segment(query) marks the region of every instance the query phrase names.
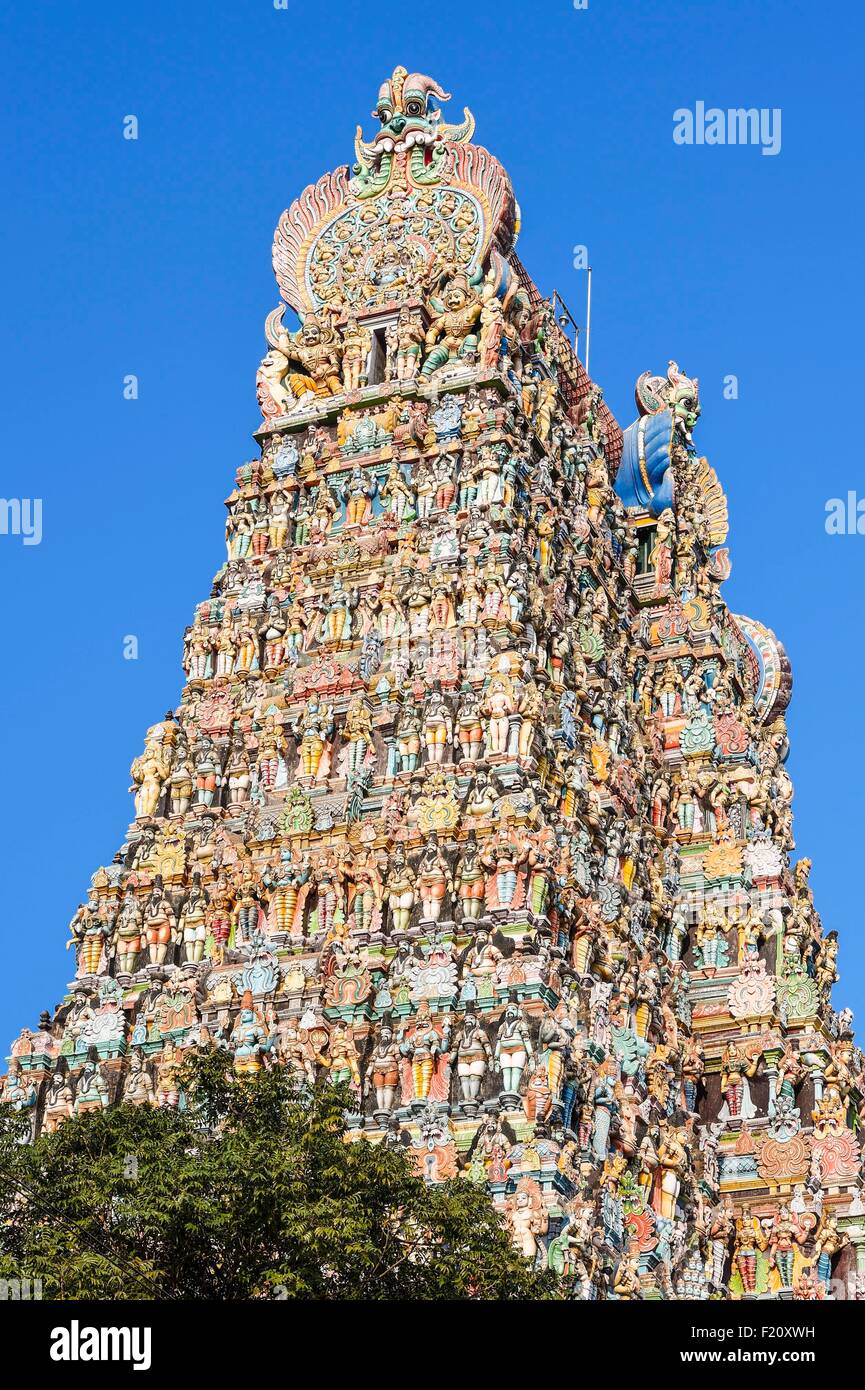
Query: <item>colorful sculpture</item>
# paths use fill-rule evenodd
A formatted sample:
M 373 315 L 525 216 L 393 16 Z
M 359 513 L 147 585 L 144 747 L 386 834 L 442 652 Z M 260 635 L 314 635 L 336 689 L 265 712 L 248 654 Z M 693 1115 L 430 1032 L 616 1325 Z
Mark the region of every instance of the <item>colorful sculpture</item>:
M 794 867 L 785 717 L 792 678 L 783 648 L 769 628 L 728 611 L 719 590 L 729 571 L 726 498 L 696 446 L 700 386 L 676 365 L 637 381 L 638 419 L 623 434 L 516 255 L 517 207 L 506 171 L 472 140 L 473 119 L 447 126 L 435 104 L 448 99 L 434 80 L 398 67 L 379 92 L 374 138 L 357 137 L 355 166 L 326 174 L 280 216 L 272 256 L 283 303 L 266 318 L 267 355 L 258 370 L 258 458 L 241 466 L 228 500 L 227 559 L 185 633 L 183 693 L 175 712 L 150 728 L 132 770 L 135 817 L 115 861 L 98 870 L 70 925 L 78 972 L 59 1008 L 15 1041 L 2 1099 L 31 1117 L 33 1135 L 116 1099 L 176 1107 L 183 1051 L 212 1042 L 229 1048 L 238 1077 L 269 1065 L 348 1084 L 351 1126 L 365 1142 L 407 1142 L 428 1182 L 456 1175 L 489 1183 L 519 1250 L 559 1271 L 580 1298 L 856 1297 L 865 1268 L 859 1129 L 865 1115 L 865 1062 L 852 1041 L 849 1012 L 832 1013 L 839 941 L 822 928 L 803 861 Z

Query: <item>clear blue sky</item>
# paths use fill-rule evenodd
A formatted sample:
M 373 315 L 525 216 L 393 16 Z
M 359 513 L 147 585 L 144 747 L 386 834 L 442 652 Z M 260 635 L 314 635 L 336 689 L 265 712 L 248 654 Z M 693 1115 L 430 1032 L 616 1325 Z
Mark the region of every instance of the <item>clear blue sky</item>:
M 725 592 L 733 609 L 763 619 L 784 639 L 795 669 L 791 725 L 798 851 L 814 858 L 813 881 L 826 926 L 841 931 L 842 983 L 834 998 L 865 1016 L 858 868 L 865 829 L 860 750 L 863 676 L 860 599 L 865 573 L 865 536 L 828 537 L 823 529 L 826 498 L 865 488 L 856 406 L 863 376 L 861 6 L 796 0 L 591 0 L 584 12 L 561 0 L 522 5 L 446 0 L 425 8 L 334 0 L 274 10 L 271 0 L 214 0 L 202 5 L 39 2 L 6 19 L 0 77 L 6 100 L 3 135 L 2 495 L 43 499 L 43 543 L 0 535 L 3 785 L 0 808 L 2 958 L 0 1020 L 1 1045 L 59 999 L 73 960 L 63 949 L 67 923 L 98 864 L 110 861 L 132 813 L 128 769 L 146 730 L 180 695 L 181 634 L 223 557 L 223 501 L 258 420 L 253 386 L 265 314 L 278 300 L 269 257 L 278 213 L 322 171 L 352 159 L 355 122 L 368 120 L 379 82 L 399 63 L 434 76 L 477 116 L 477 135 L 509 168 L 524 214 L 520 253 L 537 281 L 581 310 L 585 284 L 572 267 L 572 246 L 587 243 L 595 273 L 592 371 L 624 426 L 633 418 L 633 382 L 642 369 L 662 370 L 670 356 L 701 379 L 704 413 L 698 436 L 730 495 L 734 570 Z M 677 147 L 672 138 L 674 108 L 706 105 L 782 108 L 782 153 L 771 159 L 752 147 Z M 124 374 L 140 376 L 140 400 L 122 400 Z M 140 118 L 139 141 L 122 140 L 124 115 Z M 140 659 L 123 660 L 124 635 L 138 636 Z M 721 382 L 737 374 L 740 399 L 724 401 Z

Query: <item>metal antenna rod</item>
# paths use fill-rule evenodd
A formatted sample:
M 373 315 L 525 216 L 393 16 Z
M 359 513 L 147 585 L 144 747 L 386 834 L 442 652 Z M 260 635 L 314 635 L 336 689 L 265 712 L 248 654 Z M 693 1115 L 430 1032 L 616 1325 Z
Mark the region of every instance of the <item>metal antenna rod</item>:
M 587 269 L 587 302 L 586 319 L 585 342 L 585 369 L 588 376 L 589 373 L 589 363 L 591 319 L 592 277 L 592 269 L 589 265 Z

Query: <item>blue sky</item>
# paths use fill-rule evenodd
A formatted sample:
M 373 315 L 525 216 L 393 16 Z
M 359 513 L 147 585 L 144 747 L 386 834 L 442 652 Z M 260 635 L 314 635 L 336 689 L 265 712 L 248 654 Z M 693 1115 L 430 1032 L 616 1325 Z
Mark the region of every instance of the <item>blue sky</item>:
M 0 801 L 1 1042 L 59 1000 L 73 960 L 63 949 L 67 923 L 98 864 L 110 861 L 132 813 L 128 769 L 146 730 L 180 695 L 181 632 L 223 558 L 223 502 L 237 465 L 254 454 L 255 380 L 265 314 L 277 301 L 269 248 L 278 213 L 323 170 L 352 159 L 355 123 L 368 121 L 379 83 L 399 63 L 432 75 L 477 117 L 477 135 L 509 168 L 523 211 L 520 254 L 545 292 L 557 287 L 581 318 L 585 282 L 572 266 L 574 245 L 587 244 L 594 271 L 592 369 L 623 426 L 633 418 L 633 383 L 642 369 L 662 370 L 671 356 L 701 380 L 704 412 L 697 437 L 729 492 L 734 571 L 724 591 L 733 609 L 761 618 L 783 638 L 795 668 L 790 721 L 798 851 L 814 858 L 813 883 L 826 926 L 840 930 L 842 981 L 834 998 L 865 1018 L 864 953 L 855 873 L 865 831 L 859 752 L 863 678 L 860 597 L 865 570 L 865 536 L 826 536 L 826 499 L 865 489 L 856 412 L 862 377 L 861 9 L 853 3 L 637 0 L 540 0 L 532 6 L 441 0 L 432 8 L 341 2 L 274 9 L 272 0 L 212 0 L 206 5 L 41 2 L 7 18 L 0 77 L 8 101 L 3 119 L 3 329 L 1 343 L 3 497 L 42 498 L 42 544 L 0 535 L 2 797 Z M 782 109 L 782 151 L 773 158 L 752 147 L 677 146 L 672 139 L 674 109 L 706 105 Z M 125 374 L 139 375 L 140 399 L 123 401 Z M 140 139 L 122 139 L 123 116 L 139 117 Z M 138 637 L 139 660 L 123 660 L 124 636 Z M 723 379 L 736 374 L 740 398 L 724 400 Z

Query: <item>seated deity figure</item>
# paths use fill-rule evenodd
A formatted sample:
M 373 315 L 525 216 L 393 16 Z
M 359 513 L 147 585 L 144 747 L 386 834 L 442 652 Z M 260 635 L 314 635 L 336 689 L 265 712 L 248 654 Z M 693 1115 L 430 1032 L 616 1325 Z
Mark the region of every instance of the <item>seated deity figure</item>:
M 271 316 L 266 329 L 271 350 L 259 370 L 259 379 L 279 405 L 285 408 L 288 400 L 285 389 L 287 385 L 293 401 L 304 401 L 312 398 L 339 395 L 343 389 L 341 370 L 342 351 L 335 328 L 324 312 L 306 315 L 298 332 L 290 333 Z
M 427 352 L 421 371 L 421 377 L 431 377 L 434 372 L 455 360 L 472 359 L 477 352 L 478 342 L 476 326 L 481 314 L 481 302 L 463 274 L 457 274 L 446 286 L 441 300 L 431 297 L 431 303 L 436 314 L 426 334 L 425 345 Z

